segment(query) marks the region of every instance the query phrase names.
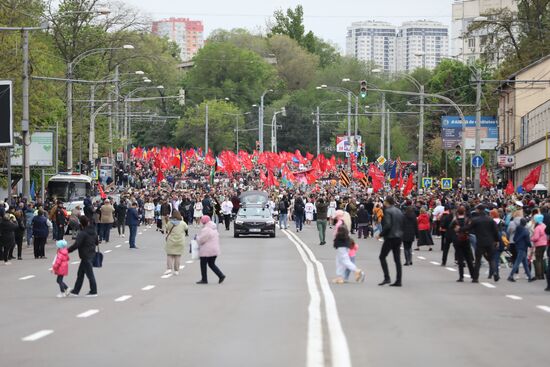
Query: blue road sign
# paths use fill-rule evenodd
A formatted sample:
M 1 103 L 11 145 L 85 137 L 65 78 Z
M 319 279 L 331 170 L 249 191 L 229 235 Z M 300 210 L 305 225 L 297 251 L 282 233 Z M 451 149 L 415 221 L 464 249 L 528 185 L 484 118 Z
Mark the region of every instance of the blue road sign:
M 472 166 L 475 168 L 480 168 L 483 166 L 484 162 L 484 160 L 482 156 L 473 156 L 472 159 Z
M 441 188 L 444 190 L 450 190 L 452 189 L 452 185 L 453 181 L 452 178 L 442 178 L 441 181 Z
M 426 178 L 423 178 L 423 187 L 427 189 L 432 187 L 433 181 L 433 179 L 428 177 L 424 177 Z

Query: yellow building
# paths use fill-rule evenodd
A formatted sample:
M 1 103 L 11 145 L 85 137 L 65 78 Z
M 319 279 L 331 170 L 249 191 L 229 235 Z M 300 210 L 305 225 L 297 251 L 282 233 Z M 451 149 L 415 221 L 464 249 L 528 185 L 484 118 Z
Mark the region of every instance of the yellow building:
M 499 141 L 500 153 L 513 156 L 515 162 L 505 175 L 505 179 L 512 177 L 515 186 L 520 185 L 531 170 L 542 164 L 542 171 L 539 183 L 550 188 L 550 163 L 547 158 L 548 138 L 550 131 L 550 81 L 550 54 L 543 58 L 522 69 L 509 77 L 510 81 L 502 84 L 499 89 L 499 107 L 498 111 L 499 129 Z

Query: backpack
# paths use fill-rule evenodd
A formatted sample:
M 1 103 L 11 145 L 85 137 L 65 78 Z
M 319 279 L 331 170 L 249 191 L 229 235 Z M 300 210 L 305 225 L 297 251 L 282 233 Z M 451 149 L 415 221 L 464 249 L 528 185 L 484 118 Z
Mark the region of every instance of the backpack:
M 280 201 L 278 205 L 278 207 L 279 211 L 286 210 L 286 205 L 284 201 Z
M 455 229 L 457 240 L 461 242 L 465 242 L 469 240 L 469 234 L 466 228 L 465 222 L 464 225 L 460 225 L 460 223 L 457 218 L 456 222 L 458 226 L 458 229 Z

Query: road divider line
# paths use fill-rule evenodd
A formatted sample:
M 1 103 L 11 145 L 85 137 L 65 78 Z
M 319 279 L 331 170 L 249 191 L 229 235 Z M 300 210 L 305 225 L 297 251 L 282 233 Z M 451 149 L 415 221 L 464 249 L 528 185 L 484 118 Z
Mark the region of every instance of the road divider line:
M 488 288 L 493 289 L 497 287 L 493 285 L 493 284 L 485 282 L 481 282 L 480 284 Z
M 124 302 L 130 299 L 131 297 L 132 299 L 132 295 L 122 295 L 124 296 L 119 297 L 114 300 L 116 302 Z
M 172 275 L 171 273 L 168 274 L 162 275 L 161 278 L 163 279 L 167 279 L 173 276 Z
M 507 298 L 514 300 L 521 300 L 524 298 L 514 295 L 506 295 Z
M 142 232 L 138 232 L 138 235 L 142 235 L 144 233 Z
M 297 239 L 300 244 L 311 260 L 316 266 L 318 277 L 325 306 L 325 315 L 329 331 L 331 350 L 331 361 L 333 366 L 346 367 L 351 367 L 351 360 L 348 343 L 340 320 L 334 295 L 329 285 L 323 265 L 317 259 L 309 247 L 295 234 L 290 231 L 286 231 L 292 236 Z
M 125 240 L 127 241 L 124 241 L 124 243 L 129 243 L 129 240 Z
M 184 263 L 188 264 L 192 264 L 195 262 L 193 260 L 189 260 Z
M 78 264 L 81 262 L 79 261 L 74 261 L 70 263 L 73 265 Z
M 440 265 L 442 265 L 438 262 L 434 261 L 430 261 L 431 264 L 439 266 Z
M 550 313 L 550 308 L 549 306 L 539 305 L 538 304 L 537 308 L 543 311 Z
M 148 285 L 142 288 L 143 291 L 148 291 L 153 289 L 157 286 L 153 285 Z
M 185 265 L 180 265 L 179 268 L 180 270 L 185 268 Z
M 313 263 L 307 256 L 300 243 L 293 238 L 287 231 L 283 230 L 287 237 L 295 246 L 302 260 L 306 267 L 306 280 L 310 301 L 308 306 L 307 357 L 306 366 L 311 367 L 320 367 L 324 366 L 323 331 L 322 327 L 321 306 L 321 299 L 319 290 L 315 276 L 315 272 Z
M 464 277 L 467 278 L 471 278 L 471 275 L 465 274 L 464 273 Z
M 35 277 L 35 275 L 26 275 L 28 276 L 20 277 L 19 280 L 26 280 L 31 279 Z
M 53 333 L 54 332 L 53 330 L 45 329 L 32 334 L 22 338 L 22 341 L 28 342 L 29 341 L 35 341 L 47 336 Z
M 417 256 L 418 259 L 422 260 L 426 260 L 426 258 L 421 256 Z
M 112 252 L 112 250 L 107 250 L 103 252 L 106 254 Z
M 446 267 L 447 270 L 452 272 L 456 272 L 457 270 L 451 267 Z
M 76 317 L 79 318 L 87 318 L 96 314 L 99 313 L 99 310 L 95 309 L 91 309 L 77 315 Z
M 119 248 L 123 245 L 116 245 L 115 248 Z

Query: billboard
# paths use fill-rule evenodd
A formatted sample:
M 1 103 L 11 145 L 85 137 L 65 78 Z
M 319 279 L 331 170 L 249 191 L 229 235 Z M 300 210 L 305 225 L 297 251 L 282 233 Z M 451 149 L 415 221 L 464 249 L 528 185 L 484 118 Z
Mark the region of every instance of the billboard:
M 339 152 L 345 152 L 356 151 L 352 148 L 351 148 L 349 143 L 348 142 L 348 136 L 346 135 L 340 135 L 336 136 L 336 151 Z M 357 144 L 358 145 L 362 144 L 362 136 L 358 135 L 354 137 Z M 352 138 L 353 140 L 353 135 Z
M 462 143 L 462 122 L 458 116 L 442 116 L 442 128 L 441 135 L 443 143 L 443 149 L 453 149 L 458 145 Z M 498 144 L 498 123 L 496 117 L 484 116 L 481 119 L 480 146 L 482 150 L 493 150 Z M 465 148 L 467 150 L 475 150 L 475 144 L 476 116 L 465 116 L 466 123 L 465 136 L 466 141 Z
M 13 146 L 13 125 L 12 82 L 3 80 L 5 81 L 0 81 L 0 147 L 9 147 Z
M 44 132 L 38 132 L 32 133 L 30 137 L 31 141 L 29 148 L 29 160 L 30 166 L 45 167 L 49 167 L 54 166 L 53 154 L 54 150 L 54 131 L 46 131 Z M 16 133 L 14 145 L 11 155 L 11 166 L 22 166 L 23 156 L 22 139 L 20 135 Z

